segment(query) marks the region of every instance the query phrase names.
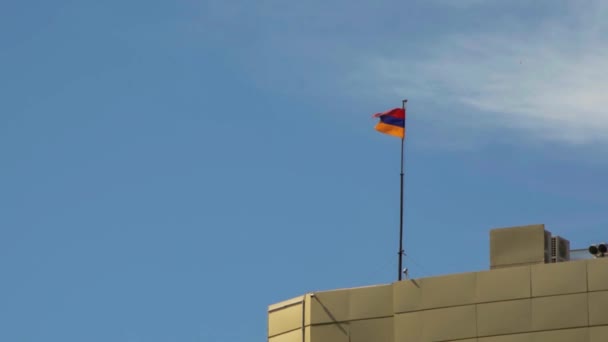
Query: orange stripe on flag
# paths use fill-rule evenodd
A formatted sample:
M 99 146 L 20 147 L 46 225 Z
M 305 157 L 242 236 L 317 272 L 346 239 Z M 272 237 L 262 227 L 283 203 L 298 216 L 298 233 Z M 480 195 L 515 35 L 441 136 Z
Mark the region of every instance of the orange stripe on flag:
M 375 127 L 376 130 L 382 133 L 390 135 L 404 139 L 405 135 L 405 131 L 404 127 L 402 127 L 386 124 L 382 122 L 379 122 Z

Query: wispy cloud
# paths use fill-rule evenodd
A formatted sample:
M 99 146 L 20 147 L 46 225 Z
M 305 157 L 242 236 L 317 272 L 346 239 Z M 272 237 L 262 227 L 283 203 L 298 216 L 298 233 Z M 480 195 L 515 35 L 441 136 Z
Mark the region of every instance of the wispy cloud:
M 570 13 L 570 18 L 551 18 L 536 24 L 533 30 L 518 30 L 518 23 L 512 23 L 492 32 L 454 33 L 441 37 L 436 45 L 427 49 L 425 53 L 428 57 L 423 60 L 409 56 L 403 58 L 376 56 L 369 61 L 378 82 L 399 94 L 416 92 L 417 96 L 440 97 L 475 110 L 481 122 L 508 127 L 532 134 L 535 138 L 572 144 L 583 144 L 597 142 L 608 143 L 608 40 L 606 36 L 608 25 L 604 19 L 607 12 L 603 1 L 597 1 L 588 10 Z

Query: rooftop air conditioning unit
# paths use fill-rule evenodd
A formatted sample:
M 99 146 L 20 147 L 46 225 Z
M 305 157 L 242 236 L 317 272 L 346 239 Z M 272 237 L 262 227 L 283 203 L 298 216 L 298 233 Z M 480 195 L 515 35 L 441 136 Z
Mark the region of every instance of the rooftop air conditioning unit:
M 552 233 L 546 230 L 544 232 L 544 263 L 548 263 L 552 262 L 552 253 L 551 249 L 552 243 Z
M 570 245 L 569 241 L 561 237 L 557 236 L 553 236 L 551 239 L 551 263 L 570 261 Z

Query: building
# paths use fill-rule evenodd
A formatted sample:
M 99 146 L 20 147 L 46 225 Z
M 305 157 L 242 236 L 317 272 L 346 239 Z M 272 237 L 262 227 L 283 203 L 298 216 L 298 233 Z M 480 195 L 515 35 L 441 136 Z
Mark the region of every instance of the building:
M 608 258 L 599 257 L 581 260 L 570 260 L 569 241 L 552 235 L 541 225 L 496 229 L 490 232 L 490 270 L 485 271 L 406 280 L 384 285 L 310 293 L 270 306 L 268 312 L 268 342 L 425 342 L 429 341 L 494 342 L 608 342 Z

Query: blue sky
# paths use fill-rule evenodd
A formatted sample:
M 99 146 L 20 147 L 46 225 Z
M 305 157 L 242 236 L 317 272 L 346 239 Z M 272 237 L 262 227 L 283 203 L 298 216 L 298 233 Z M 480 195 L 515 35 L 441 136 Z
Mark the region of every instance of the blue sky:
M 0 1 L 0 243 L 0 341 L 264 341 L 267 305 L 311 291 L 391 282 L 395 279 L 398 228 L 399 140 L 374 132 L 371 114 L 401 105 L 401 99 L 409 98 L 406 158 L 405 262 L 414 277 L 480 270 L 488 268 L 488 229 L 541 222 L 579 248 L 606 238 L 608 115 L 608 85 L 607 2 L 449 0 L 352 2 L 343 0 L 295 2 L 277 1 L 20 1 Z

